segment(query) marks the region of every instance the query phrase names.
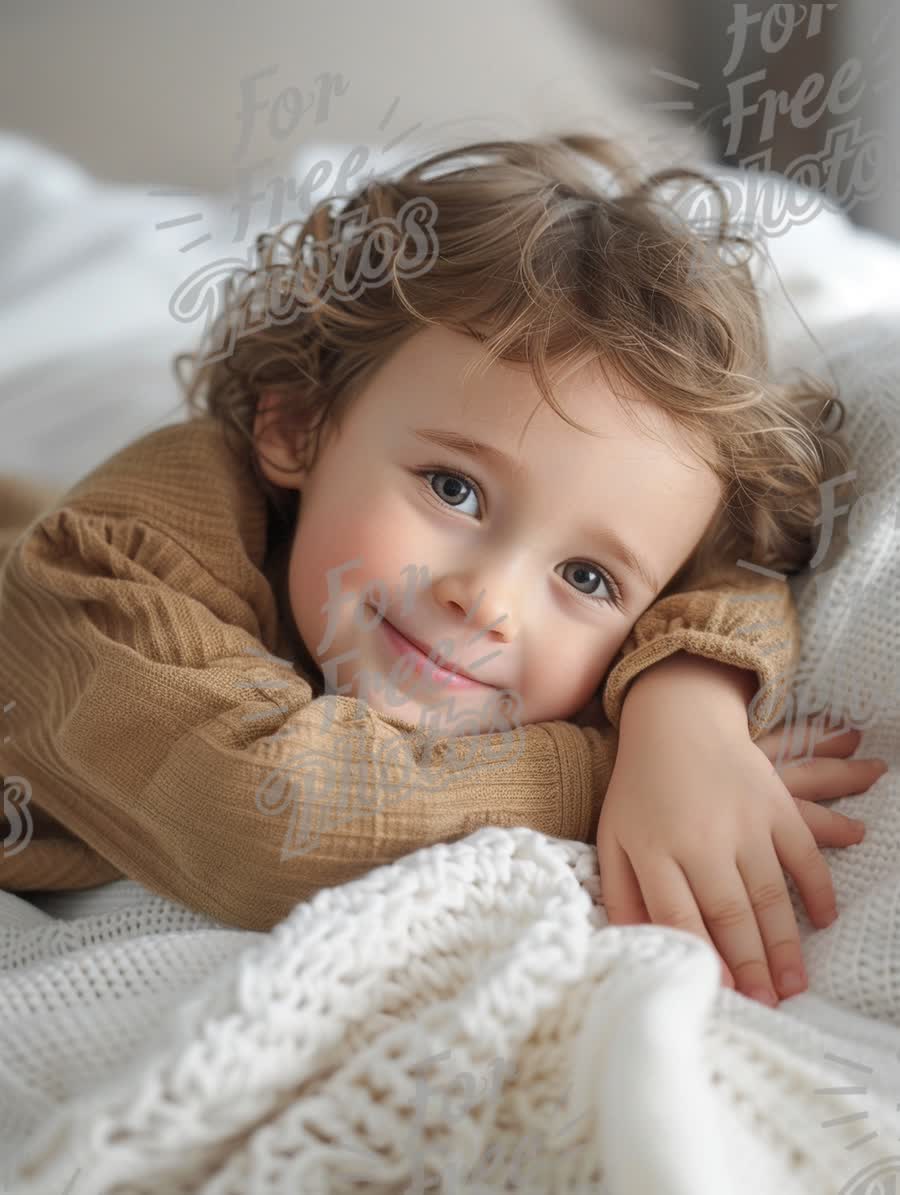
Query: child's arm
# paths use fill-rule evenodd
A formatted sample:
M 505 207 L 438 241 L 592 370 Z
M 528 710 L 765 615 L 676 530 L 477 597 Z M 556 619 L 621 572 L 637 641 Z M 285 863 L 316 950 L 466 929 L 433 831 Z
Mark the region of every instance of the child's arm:
M 287 915 L 297 902 L 427 845 L 460 838 L 487 824 L 530 826 L 553 836 L 586 841 L 595 787 L 607 781 L 613 758 L 609 736 L 560 722 L 528 725 L 506 734 L 463 736 L 446 744 L 454 726 L 433 738 L 378 715 L 365 703 L 347 696 L 313 698 L 310 683 L 272 655 L 275 621 L 261 580 L 247 567 L 247 585 L 239 595 L 195 558 L 199 542 L 183 549 L 173 537 L 140 520 L 92 516 L 65 509 L 41 520 L 34 534 L 13 549 L 0 582 L 0 651 L 5 691 L 16 695 L 14 734 L 0 749 L 0 771 L 29 782 L 32 809 L 57 822 L 56 834 L 39 836 L 19 854 L 0 856 L 0 887 L 15 890 L 93 886 L 121 873 L 168 897 L 233 925 L 266 930 Z M 96 880 L 82 870 L 87 852 L 97 857 Z
M 684 593 L 695 621 L 705 610 L 709 629 L 682 626 L 673 605 L 682 595 L 670 595 L 646 611 L 634 628 L 603 695 L 604 708 L 619 730 L 616 760 L 598 823 L 597 843 L 605 903 L 610 924 L 632 924 L 648 920 L 690 930 L 716 946 L 745 994 L 757 988 L 787 996 L 806 986 L 799 936 L 781 866 L 792 874 L 815 924 L 825 925 L 833 918 L 834 894 L 828 867 L 815 845 L 846 846 L 860 840 L 855 825 L 841 814 L 814 806 L 813 801 L 865 792 L 879 773 L 872 761 L 811 759 L 805 770 L 772 768 L 772 759 L 848 754 L 858 742 L 847 738 L 822 751 L 809 734 L 791 750 L 784 746 L 799 728 L 791 725 L 787 686 L 799 657 L 799 622 L 788 583 L 777 578 L 760 578 L 737 566 L 716 572 L 702 588 Z M 657 662 L 633 676 L 634 666 L 653 657 Z M 794 989 L 783 977 L 790 971 L 800 976 Z M 679 647 L 666 657 L 660 651 L 680 638 Z M 782 732 L 765 734 L 788 716 Z

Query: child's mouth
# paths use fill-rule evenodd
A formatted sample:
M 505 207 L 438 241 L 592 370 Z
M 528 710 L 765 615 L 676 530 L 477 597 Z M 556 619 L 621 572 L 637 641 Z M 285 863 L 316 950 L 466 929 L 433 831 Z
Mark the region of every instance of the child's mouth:
M 492 686 L 435 664 L 428 656 L 412 643 L 387 620 L 382 618 L 380 627 L 387 643 L 393 652 L 399 656 L 408 656 L 413 659 L 417 675 L 428 677 L 433 682 L 456 690 L 488 688 Z

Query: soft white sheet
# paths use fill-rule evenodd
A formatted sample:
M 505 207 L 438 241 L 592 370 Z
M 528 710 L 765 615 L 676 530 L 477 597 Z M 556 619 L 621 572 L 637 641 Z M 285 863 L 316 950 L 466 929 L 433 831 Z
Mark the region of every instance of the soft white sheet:
M 868 836 L 860 846 L 828 853 L 841 915 L 828 930 L 812 931 L 795 896 L 811 989 L 772 1012 L 718 987 L 718 969 L 703 942 L 661 927 L 604 928 L 593 849 L 521 830 L 487 829 L 460 843 L 432 848 L 299 906 L 271 935 L 220 928 L 125 881 L 88 893 L 29 902 L 0 892 L 0 1178 L 21 1194 L 74 1195 L 102 1192 L 344 1192 L 362 1175 L 371 1192 L 410 1191 L 419 1163 L 450 1190 L 450 1158 L 468 1170 L 496 1144 L 506 1155 L 482 1190 L 498 1191 L 514 1165 L 517 1142 L 539 1142 L 529 1165 L 541 1191 L 585 1191 L 591 1169 L 603 1167 L 606 1193 L 870 1195 L 900 1174 L 895 1107 L 900 1089 L 900 1015 L 896 785 L 891 772 L 866 795 L 835 806 L 867 820 Z M 38 147 L 5 137 L 0 145 L 3 282 L 0 467 L 66 483 L 174 408 L 177 398 L 161 356 L 193 343 L 196 331 L 174 321 L 165 306 L 188 270 L 152 224 L 169 216 L 137 189 L 105 189 Z M 864 489 L 896 496 L 900 443 L 900 352 L 895 322 L 870 317 L 897 314 L 900 250 L 823 211 L 813 223 L 772 241 L 771 255 L 843 382 Z M 859 754 L 883 754 L 896 769 L 900 712 L 889 683 L 899 667 L 895 521 L 882 519 L 842 552 L 834 589 L 817 591 L 814 576 L 797 589 L 805 635 L 801 669 L 835 691 L 842 679 L 876 690 L 876 714 Z M 417 1090 L 412 1067 L 444 1049 L 452 1052 L 431 1083 L 427 1142 L 408 1136 Z M 771 302 L 772 343 L 784 353 L 796 333 Z M 499 1063 L 518 1074 L 492 1101 L 484 1096 Z M 221 238 L 200 252 L 236 254 L 220 200 Z

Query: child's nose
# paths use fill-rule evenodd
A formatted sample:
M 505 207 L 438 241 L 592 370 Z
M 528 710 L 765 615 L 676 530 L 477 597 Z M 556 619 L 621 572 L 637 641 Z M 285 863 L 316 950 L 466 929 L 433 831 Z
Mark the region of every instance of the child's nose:
M 515 600 L 507 586 L 474 586 L 463 581 L 454 586 L 453 594 L 446 599 L 461 609 L 464 616 L 464 624 L 461 628 L 461 642 L 466 642 L 469 629 L 472 634 L 479 634 L 494 642 L 508 641 L 514 637 L 516 630 Z

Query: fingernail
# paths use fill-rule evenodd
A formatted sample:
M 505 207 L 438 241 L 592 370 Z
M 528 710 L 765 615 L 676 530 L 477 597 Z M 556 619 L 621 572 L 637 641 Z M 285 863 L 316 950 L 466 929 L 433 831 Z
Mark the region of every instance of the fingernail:
M 767 989 L 760 987 L 751 989 L 750 998 L 757 1001 L 765 1004 L 771 1007 L 775 1006 L 777 1002 L 776 998 L 773 993 Z
M 798 972 L 791 970 L 786 970 L 780 977 L 780 988 L 784 994 L 791 995 L 798 993 L 804 989 L 804 982 L 802 977 Z

